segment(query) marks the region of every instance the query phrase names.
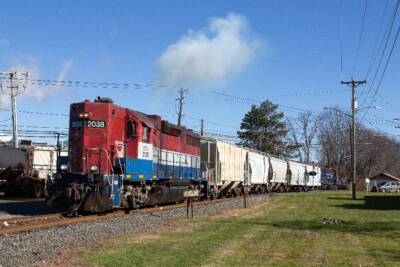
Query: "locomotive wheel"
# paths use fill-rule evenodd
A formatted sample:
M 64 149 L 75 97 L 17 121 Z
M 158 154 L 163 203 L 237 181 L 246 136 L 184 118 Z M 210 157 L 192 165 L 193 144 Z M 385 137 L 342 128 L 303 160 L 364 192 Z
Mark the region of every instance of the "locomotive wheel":
M 132 197 L 131 200 L 132 209 L 136 210 L 139 209 L 139 206 L 136 201 L 134 197 Z

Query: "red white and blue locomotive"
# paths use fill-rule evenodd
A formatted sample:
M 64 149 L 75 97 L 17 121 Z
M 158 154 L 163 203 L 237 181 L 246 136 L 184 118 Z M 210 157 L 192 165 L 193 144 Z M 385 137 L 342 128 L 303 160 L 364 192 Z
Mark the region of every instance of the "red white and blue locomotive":
M 156 115 L 148 115 L 115 105 L 107 98 L 97 98 L 94 102 L 88 101 L 70 104 L 69 154 L 68 164 L 59 166 L 59 173 L 54 183 L 49 189 L 49 198 L 47 202 L 54 207 L 72 212 L 105 212 L 117 207 L 128 209 L 135 209 L 143 206 L 164 204 L 177 202 L 183 200 L 183 192 L 187 190 L 196 190 L 203 195 L 207 194 L 207 179 L 200 177 L 200 136 L 187 129 L 168 123 Z

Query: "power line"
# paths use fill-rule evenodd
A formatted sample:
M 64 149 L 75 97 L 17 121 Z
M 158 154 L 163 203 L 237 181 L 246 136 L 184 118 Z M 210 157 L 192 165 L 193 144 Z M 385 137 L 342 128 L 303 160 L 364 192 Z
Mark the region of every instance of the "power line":
M 119 82 L 111 82 L 89 81 L 82 81 L 74 80 L 76 81 L 68 80 L 62 80 L 38 79 L 30 78 L 24 79 L 18 79 L 16 83 L 22 83 L 22 82 L 40 86 L 48 86 L 71 87 L 84 87 L 103 88 L 107 88 L 114 89 L 118 88 L 123 89 L 128 89 L 139 90 L 148 88 L 152 89 L 153 88 L 164 88 L 168 86 L 162 84 L 158 84 L 154 81 L 144 84 L 137 83 Z
M 343 45 L 344 47 L 343 41 L 344 43 L 343 32 L 343 0 L 341 0 L 340 3 L 340 56 L 340 63 L 341 75 L 343 75 Z
M 377 67 L 372 81 L 367 92 L 367 93 L 364 98 L 362 105 L 365 103 L 370 93 L 371 92 L 376 79 L 386 50 L 390 37 L 393 27 L 395 19 L 397 15 L 398 8 L 400 3 L 400 0 L 397 0 L 391 19 L 387 29 L 386 40 L 384 43 L 384 47 L 382 51 L 380 59 Z M 383 40 L 385 40 L 385 35 L 384 38 Z
M 236 96 L 224 93 L 217 92 L 213 91 L 209 92 L 225 100 L 232 102 L 244 104 L 251 104 L 249 105 L 257 104 L 261 104 L 263 101 L 256 99 L 245 97 Z M 302 108 L 284 105 L 278 104 L 278 107 L 285 110 L 292 111 L 296 113 L 310 112 L 314 114 L 320 114 L 321 111 L 313 110 Z M 373 119 L 375 120 L 377 124 L 388 126 L 393 126 L 393 121 L 387 120 L 379 120 Z M 378 117 L 375 115 L 370 115 L 373 116 Z
M 220 123 L 207 120 L 204 120 L 206 124 L 211 124 L 224 127 L 229 128 L 235 129 L 239 129 L 240 127 L 224 124 Z M 202 121 L 202 119 L 187 115 L 185 117 L 193 120 Z
M 389 0 L 386 0 L 386 3 L 383 11 L 382 14 L 379 25 L 377 36 L 372 53 L 373 51 L 370 63 L 365 77 L 365 80 L 367 80 L 370 72 L 374 63 L 375 63 L 376 58 L 380 49 L 380 45 L 378 48 L 378 45 L 379 41 L 383 26 L 384 19 L 386 15 L 387 8 L 388 6 Z M 384 34 L 385 37 L 386 33 L 386 31 Z M 382 40 L 381 44 L 381 46 L 383 42 Z
M 155 81 L 151 81 L 145 84 L 137 83 L 106 82 L 90 81 L 80 81 L 76 80 L 72 81 L 57 80 L 41 79 L 37 79 L 27 78 L 25 79 L 18 79 L 19 83 L 27 83 L 35 85 L 44 86 L 54 86 L 77 87 L 84 87 L 103 88 L 107 88 L 116 89 L 114 88 L 129 89 L 139 90 L 146 89 L 169 88 L 173 88 Z M 277 97 L 298 96 L 305 95 L 326 94 L 337 93 L 338 89 L 312 90 L 304 90 L 300 92 L 297 88 L 295 93 L 287 93 L 276 95 L 272 95 L 268 96 L 269 98 L 273 97 Z M 211 92 L 206 90 L 202 90 L 206 92 Z M 2 79 L 0 76 L 0 80 Z
M 368 4 L 368 0 L 365 0 L 365 4 L 364 9 L 362 21 L 360 34 L 358 44 L 355 60 L 353 67 L 352 76 L 353 78 L 354 76 L 354 74 L 357 64 L 360 50 L 362 38 L 364 30 L 364 26 L 366 17 L 366 13 Z
M 399 26 L 394 40 L 388 57 L 383 71 L 377 87 L 376 88 L 373 96 L 368 107 L 367 107 L 365 112 L 361 120 L 362 122 L 362 120 L 368 112 L 370 108 L 370 106 L 373 102 L 375 99 L 376 95 L 379 90 L 383 79 L 390 61 L 393 51 L 397 42 L 398 37 L 400 32 L 400 26 Z M 399 3 L 400 3 L 400 1 L 396 2 Z
M 30 111 L 22 110 L 18 110 L 18 113 L 22 113 L 31 114 L 39 115 L 54 116 L 64 116 L 69 117 L 69 114 L 61 113 L 44 112 Z M 0 111 L 10 111 L 10 109 L 2 108 L 0 108 Z

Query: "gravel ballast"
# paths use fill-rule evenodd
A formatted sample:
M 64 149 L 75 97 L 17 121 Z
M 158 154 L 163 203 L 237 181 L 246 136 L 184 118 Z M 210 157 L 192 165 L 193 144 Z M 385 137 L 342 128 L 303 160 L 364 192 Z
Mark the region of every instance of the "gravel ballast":
M 83 247 L 115 237 L 122 236 L 131 233 L 140 232 L 165 226 L 178 219 L 186 218 L 186 208 L 177 208 L 179 209 L 163 210 L 157 211 L 150 213 L 135 213 L 129 216 L 84 223 L 75 224 L 62 227 L 56 227 L 38 231 L 0 236 L 0 266 L 21 266 L 59 257 L 64 252 L 70 248 Z M 194 216 L 214 214 L 233 209 L 243 207 L 243 199 L 235 199 L 206 205 L 194 206 Z M 266 194 L 247 199 L 249 204 L 265 201 L 269 198 Z

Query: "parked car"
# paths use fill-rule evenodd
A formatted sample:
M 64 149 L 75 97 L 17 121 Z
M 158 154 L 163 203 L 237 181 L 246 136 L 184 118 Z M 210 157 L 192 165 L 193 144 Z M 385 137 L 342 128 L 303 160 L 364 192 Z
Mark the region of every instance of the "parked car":
M 389 181 L 379 186 L 378 187 L 380 192 L 400 192 L 400 182 L 390 181 Z
M 373 185 L 375 184 L 372 184 L 371 191 L 372 192 L 379 192 L 379 188 L 387 182 L 380 182 L 380 183 Z

